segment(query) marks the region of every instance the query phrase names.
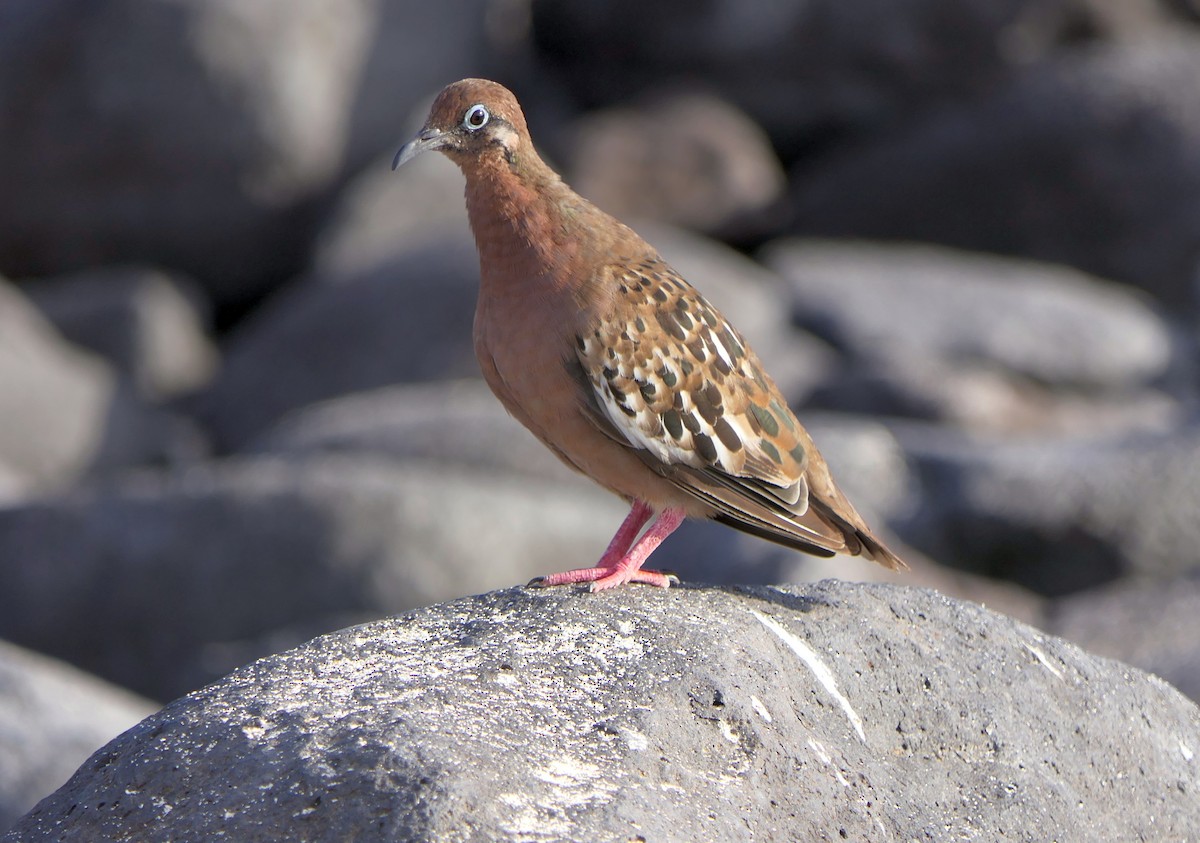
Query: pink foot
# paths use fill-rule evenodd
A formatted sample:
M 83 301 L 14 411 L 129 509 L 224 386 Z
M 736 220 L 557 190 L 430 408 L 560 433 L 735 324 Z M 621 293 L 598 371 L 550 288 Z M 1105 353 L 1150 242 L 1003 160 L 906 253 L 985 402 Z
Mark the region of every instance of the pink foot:
M 594 592 L 609 589 L 629 582 L 642 583 L 665 588 L 678 579 L 674 574 L 651 570 L 643 570 L 641 566 L 655 549 L 681 524 L 685 517 L 683 510 L 670 508 L 663 511 L 637 543 L 632 542 L 653 511 L 650 506 L 641 501 L 635 501 L 630 512 L 596 566 L 591 568 L 578 569 L 537 578 L 530 582 L 531 586 L 543 587 L 584 582 L 590 583 L 590 591 Z

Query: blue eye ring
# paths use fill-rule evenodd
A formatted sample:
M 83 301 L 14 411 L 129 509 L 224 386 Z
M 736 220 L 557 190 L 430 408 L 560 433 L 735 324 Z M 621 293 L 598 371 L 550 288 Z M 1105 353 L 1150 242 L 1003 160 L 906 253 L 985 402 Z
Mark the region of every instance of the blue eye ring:
M 487 108 L 482 104 L 475 104 L 466 110 L 462 122 L 463 127 L 470 132 L 474 132 L 483 128 L 490 121 L 490 114 Z

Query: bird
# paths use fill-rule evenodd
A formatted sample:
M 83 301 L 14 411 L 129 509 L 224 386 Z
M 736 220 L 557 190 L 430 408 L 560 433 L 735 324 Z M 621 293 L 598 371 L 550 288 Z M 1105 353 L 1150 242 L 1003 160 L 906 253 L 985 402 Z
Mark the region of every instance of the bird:
M 423 127 L 394 155 L 393 171 L 425 151 L 438 151 L 454 162 L 465 176 L 465 205 L 480 260 L 480 283 L 473 325 L 474 350 L 485 380 L 502 405 L 564 463 L 627 501 L 630 511 L 595 565 L 534 578 L 530 585 L 545 587 L 582 583 L 595 592 L 634 582 L 666 588 L 678 579 L 673 573 L 642 568 L 648 557 L 687 518 L 712 519 L 745 532 L 816 556 L 859 555 L 894 570 L 908 566 L 876 537 L 834 481 L 827 464 L 745 338 L 636 232 L 574 192 L 536 151 L 521 107 L 511 90 L 488 79 L 463 79 L 444 88 L 435 98 Z

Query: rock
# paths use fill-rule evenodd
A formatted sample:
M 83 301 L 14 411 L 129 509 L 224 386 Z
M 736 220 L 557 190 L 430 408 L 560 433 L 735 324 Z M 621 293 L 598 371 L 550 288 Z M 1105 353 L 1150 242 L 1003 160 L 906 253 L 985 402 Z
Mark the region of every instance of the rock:
M 1200 505 L 1195 477 L 1200 468 L 1200 438 L 1192 427 L 1161 435 L 1141 435 L 1120 439 L 1049 438 L 1014 441 L 955 435 L 938 426 L 890 425 L 921 479 L 920 510 L 900 528 L 906 539 L 939 561 L 1021 584 L 1041 594 L 1060 596 L 1101 585 L 1131 573 L 1164 581 L 1196 568 L 1200 529 L 1194 515 Z
M 135 838 L 147 841 L 212 838 L 312 841 L 374 837 L 392 840 L 715 840 L 921 839 L 937 828 L 950 837 L 1116 840 L 1195 838 L 1200 832 L 1200 711 L 1170 685 L 976 606 L 918 590 L 826 582 L 804 588 L 625 590 L 592 598 L 570 590 L 510 590 L 461 600 L 337 633 L 254 664 L 169 706 L 93 756 L 67 784 L 19 822 L 5 843 Z
M 1164 394 L 1162 387 L 1176 368 L 1176 342 L 1168 325 L 1135 291 L 1066 268 L 958 252 L 938 247 L 784 239 L 762 250 L 763 260 L 792 284 L 795 321 L 842 351 L 846 362 L 810 391 L 809 400 L 814 406 L 846 411 L 949 422 L 977 432 L 1055 432 L 1080 435 L 1133 430 L 1164 430 L 1177 424 L 1183 413 L 1181 401 L 1192 389 L 1177 376 L 1179 397 Z
M 1129 388 L 1102 395 L 1046 385 L 1002 371 L 985 361 L 942 359 L 899 353 L 884 359 L 855 360 L 811 391 L 806 400 L 809 405 L 849 413 L 934 421 L 982 435 L 1018 435 L 1094 437 L 1143 432 L 1162 432 L 1175 429 L 1186 421 L 1186 403 L 1153 387 Z
M 478 283 L 478 259 L 468 231 L 451 230 L 442 239 L 434 239 L 346 277 L 302 279 L 259 310 L 235 332 L 226 346 L 225 365 L 199 404 L 198 413 L 210 425 L 223 448 L 235 449 L 247 444 L 289 411 L 332 397 L 404 382 L 475 376 L 479 374 L 472 347 L 472 322 Z
M 1094 390 L 1114 390 L 1151 381 L 1167 372 L 1173 346 L 1167 325 L 1135 291 L 1067 268 L 951 251 L 931 246 L 784 240 L 764 249 L 763 261 L 792 284 L 794 314 L 800 323 L 856 358 L 886 359 L 897 356 L 984 364 L 1044 384 Z
M 63 784 L 87 757 L 110 740 L 156 710 L 155 705 L 58 662 L 0 641 L 0 834 L 9 829 L 19 817 L 33 807 L 40 798 Z
M 1045 628 L 1098 654 L 1115 658 L 1162 677 L 1194 700 L 1200 700 L 1200 579 L 1193 576 L 1158 581 L 1142 579 L 1127 580 L 1052 601 L 1043 622 Z
M 244 652 L 245 644 L 283 627 L 312 623 L 308 635 L 326 631 L 347 615 L 397 612 L 469 592 L 524 582 L 572 560 L 583 566 L 600 557 L 626 508 L 603 491 L 447 466 L 386 462 L 371 454 L 233 460 L 169 472 L 138 472 L 104 485 L 0 511 L 0 558 L 5 560 L 5 581 L 0 593 L 0 637 L 63 658 L 105 678 L 157 698 L 168 698 L 203 684 L 237 666 L 220 661 L 222 651 Z
M 375 4 L 366 0 L 265 0 L 248 5 L 238 0 L 182 0 L 150 3 L 128 0 L 89 7 L 84 14 L 72 0 L 14 0 L 5 7 L 0 52 L 0 179 L 6 198 L 0 210 L 0 266 L 15 276 L 44 276 L 95 265 L 140 262 L 172 267 L 196 277 L 221 302 L 246 301 L 293 271 L 305 257 L 315 220 L 314 208 L 341 172 L 350 107 Z
M 394 386 L 353 394 L 315 404 L 291 413 L 248 448 L 247 452 L 297 456 L 318 453 L 371 454 L 400 462 L 414 460 L 439 465 L 460 466 L 497 473 L 549 479 L 557 483 L 577 482 L 581 487 L 592 484 L 562 464 L 548 449 L 506 412 L 481 379 Z
M 0 462 L 28 488 L 51 487 L 83 474 L 100 446 L 109 405 L 116 390 L 116 376 L 101 360 L 70 347 L 17 290 L 0 278 Z
M 316 242 L 312 275 L 324 283 L 338 284 L 382 265 L 430 241 L 453 240 L 472 245 L 464 199 L 464 179 L 454 164 L 442 155 L 426 155 L 395 171 L 389 171 L 392 153 L 370 166 L 343 191 L 336 206 L 325 221 Z M 426 109 L 419 115 L 422 122 L 427 114 Z M 414 134 L 420 125 L 419 121 L 412 130 Z
M 619 219 L 642 218 L 713 233 L 745 232 L 762 226 L 753 220 L 783 196 L 785 179 L 781 165 L 761 129 L 721 98 L 699 91 L 661 91 L 632 105 L 593 112 L 578 119 L 567 134 L 565 167 L 569 182 L 579 193 Z
M 155 268 L 130 266 L 93 269 L 68 275 L 23 282 L 21 290 L 69 341 L 100 355 L 137 386 L 139 393 L 151 400 L 161 400 L 200 388 L 211 376 L 217 365 L 217 352 L 205 328 L 209 315 L 204 311 L 203 296 L 190 280 Z
M 532 6 L 533 33 L 543 75 L 561 80 L 586 105 L 610 104 L 673 80 L 701 79 L 763 126 L 789 158 L 854 137 L 880 134 L 947 104 L 971 100 L 1030 65 L 1043 61 L 1061 46 L 1089 37 L 1127 38 L 1155 31 L 1146 18 L 1171 20 L 1153 0 L 948 0 L 880 5 L 858 0 L 781 0 L 747 7 L 736 2 L 646 4 L 635 0 L 564 0 Z
M 1200 154 L 1200 87 L 1191 83 L 1200 73 L 1200 37 L 1191 35 L 1098 46 L 1033 66 L 1029 72 L 976 101 L 914 121 L 912 128 L 830 155 L 795 173 L 793 230 L 809 234 L 928 241 L 1061 263 L 1144 288 L 1171 308 L 1195 308 L 1193 284 L 1200 247 Z

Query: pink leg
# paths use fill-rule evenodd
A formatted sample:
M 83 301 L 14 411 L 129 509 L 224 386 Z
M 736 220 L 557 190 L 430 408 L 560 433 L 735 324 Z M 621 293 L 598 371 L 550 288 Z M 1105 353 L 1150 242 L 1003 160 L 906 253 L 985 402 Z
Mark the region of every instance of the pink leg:
M 597 568 L 608 568 L 627 553 L 641 530 L 654 514 L 653 508 L 641 500 L 634 500 L 630 511 L 597 564 Z
M 665 588 L 670 586 L 671 576 L 658 571 L 640 569 L 650 555 L 684 520 L 685 514 L 682 509 L 669 508 L 662 511 L 640 540 L 633 544 L 633 540 L 654 510 L 642 501 L 635 501 L 629 514 L 615 535 L 608 548 L 595 567 L 563 572 L 535 579 L 530 585 L 551 586 L 589 581 L 592 592 L 608 589 L 629 582 L 638 582 Z

